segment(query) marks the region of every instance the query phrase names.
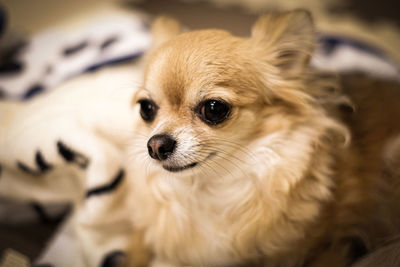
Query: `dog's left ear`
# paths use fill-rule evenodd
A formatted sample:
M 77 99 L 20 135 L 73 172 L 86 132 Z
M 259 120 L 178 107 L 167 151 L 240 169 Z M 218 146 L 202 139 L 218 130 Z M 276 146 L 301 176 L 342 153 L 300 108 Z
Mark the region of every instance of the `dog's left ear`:
M 167 41 L 171 39 L 177 35 L 182 32 L 182 27 L 180 23 L 176 20 L 170 17 L 166 16 L 159 16 L 153 23 L 151 29 L 151 31 L 153 39 L 152 48 L 156 48 Z
M 298 74 L 307 67 L 315 44 L 315 37 L 313 21 L 309 12 L 305 10 L 294 10 L 296 11 L 273 13 L 262 15 L 256 22 L 252 28 L 252 34 L 251 39 L 256 44 L 258 52 L 263 54 L 260 56 L 282 69 L 283 73 Z

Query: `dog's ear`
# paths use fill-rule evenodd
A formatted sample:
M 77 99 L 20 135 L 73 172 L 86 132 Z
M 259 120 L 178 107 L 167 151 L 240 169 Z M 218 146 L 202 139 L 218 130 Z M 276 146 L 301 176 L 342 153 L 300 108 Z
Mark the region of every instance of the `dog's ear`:
M 166 16 L 159 16 L 161 17 L 156 18 L 152 25 L 151 31 L 153 38 L 153 45 L 152 43 L 153 48 L 155 48 L 182 32 L 182 28 L 179 22 L 176 20 L 170 17 Z
M 294 11 L 273 13 L 262 15 L 256 22 L 252 28 L 252 34 L 251 38 L 257 46 L 257 50 L 263 53 L 262 57 L 267 59 L 275 65 L 283 69 L 285 73 L 299 73 L 308 65 L 315 43 L 315 37 L 313 21 L 309 12 L 305 10 L 296 10 Z

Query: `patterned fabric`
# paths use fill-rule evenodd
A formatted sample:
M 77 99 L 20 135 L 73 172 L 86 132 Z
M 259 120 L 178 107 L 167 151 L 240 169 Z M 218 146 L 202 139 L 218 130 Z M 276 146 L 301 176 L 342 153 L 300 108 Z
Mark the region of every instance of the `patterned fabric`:
M 17 43 L 12 57 L 4 58 L 0 64 L 0 95 L 4 98 L 27 99 L 45 90 L 53 88 L 62 82 L 85 72 L 96 70 L 104 66 L 125 62 L 138 57 L 148 48 L 150 41 L 148 27 L 145 20 L 137 16 L 119 15 L 106 17 L 88 22 L 80 27 L 78 31 L 72 32 L 55 28 L 36 35 L 23 45 Z
M 371 45 L 351 38 L 347 36 L 338 36 L 326 34 L 320 34 L 317 48 L 312 59 L 311 63 L 315 68 L 327 71 L 342 72 L 354 72 L 365 73 L 372 76 L 380 78 L 396 80 L 400 80 L 400 68 L 396 63 L 386 56 L 384 52 L 379 50 Z

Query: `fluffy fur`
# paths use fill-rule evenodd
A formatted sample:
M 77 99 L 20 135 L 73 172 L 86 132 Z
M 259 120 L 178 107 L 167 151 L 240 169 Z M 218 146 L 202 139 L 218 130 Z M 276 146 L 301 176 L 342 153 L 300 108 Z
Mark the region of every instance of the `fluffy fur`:
M 139 120 L 132 148 L 132 168 L 136 171 L 132 182 L 132 216 L 136 227 L 142 231 L 144 242 L 154 254 L 153 266 L 224 266 L 258 264 L 265 266 L 346 266 L 384 239 L 397 232 L 390 208 L 397 208 L 386 200 L 395 201 L 396 195 L 390 195 L 389 181 L 398 180 L 398 172 L 393 168 L 391 174 L 382 174 L 384 169 L 383 150 L 387 140 L 400 132 L 400 127 L 387 118 L 388 125 L 375 124 L 378 114 L 373 107 L 365 107 L 374 117 L 368 117 L 367 125 L 353 121 L 357 119 L 347 99 L 339 94 L 334 78 L 309 70 L 308 63 L 315 44 L 313 23 L 308 13 L 303 10 L 283 13 L 272 13 L 260 17 L 253 27 L 251 37 L 241 39 L 221 30 L 206 30 L 182 33 L 178 23 L 168 18 L 158 18 L 153 27 L 154 33 L 163 33 L 148 57 L 142 89 L 134 96 L 133 104 L 142 99 L 151 99 L 159 107 L 154 120 L 149 122 Z M 196 113 L 196 107 L 206 99 L 218 99 L 230 104 L 231 110 L 227 119 L 216 125 L 209 125 L 202 121 Z M 176 149 L 167 160 L 159 162 L 150 158 L 146 146 L 148 139 L 157 134 L 169 134 L 177 140 Z M 195 167 L 178 172 L 168 172 L 161 165 L 180 167 L 197 162 Z M 393 100 L 400 95 L 394 85 L 387 98 Z M 398 153 L 395 149 L 384 154 L 394 161 Z M 346 127 L 346 120 L 361 127 L 360 131 Z M 399 106 L 394 103 L 390 114 L 400 115 Z M 354 142 L 349 145 L 352 130 Z M 382 130 L 391 125 L 390 131 Z

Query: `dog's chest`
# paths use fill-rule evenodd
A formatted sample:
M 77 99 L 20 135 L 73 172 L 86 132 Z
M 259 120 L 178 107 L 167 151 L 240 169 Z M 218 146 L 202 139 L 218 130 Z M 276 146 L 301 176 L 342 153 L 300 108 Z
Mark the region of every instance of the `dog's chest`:
M 248 191 L 254 190 L 249 184 L 242 182 L 232 183 L 230 187 L 225 187 L 212 188 L 215 190 L 194 191 L 182 190 L 171 185 L 166 185 L 161 182 L 161 184 L 153 184 L 152 190 L 158 192 L 151 197 L 152 212 L 148 214 L 145 224 L 147 240 L 155 250 L 157 255 L 170 260 L 175 263 L 194 265 L 218 265 L 230 262 L 235 263 L 238 257 L 235 245 L 236 240 L 245 223 L 251 220 L 250 216 L 241 210 L 245 204 L 246 195 L 255 195 Z M 237 213 L 241 213 L 241 219 L 237 219 Z

